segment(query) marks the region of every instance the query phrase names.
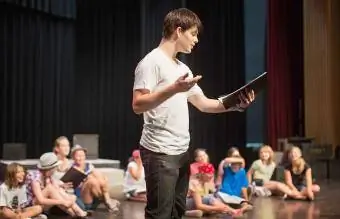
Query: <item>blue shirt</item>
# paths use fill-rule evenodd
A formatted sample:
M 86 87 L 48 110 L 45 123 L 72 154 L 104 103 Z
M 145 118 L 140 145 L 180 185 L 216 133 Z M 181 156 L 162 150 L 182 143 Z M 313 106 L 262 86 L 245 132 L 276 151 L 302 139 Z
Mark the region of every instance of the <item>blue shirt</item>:
M 220 189 L 221 192 L 236 196 L 241 197 L 242 192 L 242 188 L 247 188 L 248 186 L 248 182 L 246 174 L 246 172 L 243 167 L 237 172 L 233 172 L 229 166 L 225 167 L 224 166 L 224 171 L 221 188 Z

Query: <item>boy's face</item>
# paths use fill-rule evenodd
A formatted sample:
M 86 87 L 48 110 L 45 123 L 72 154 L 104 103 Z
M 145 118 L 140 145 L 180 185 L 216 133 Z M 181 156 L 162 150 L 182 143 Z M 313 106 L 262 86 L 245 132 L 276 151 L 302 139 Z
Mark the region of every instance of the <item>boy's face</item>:
M 177 30 L 176 30 L 178 38 L 177 39 L 177 50 L 180 52 L 189 54 L 192 50 L 196 43 L 198 43 L 198 28 L 195 26 L 192 27 L 183 32 L 181 28 L 177 28 Z
M 233 163 L 233 165 L 232 163 L 230 167 L 233 172 L 238 172 L 241 168 L 241 164 L 237 163 Z

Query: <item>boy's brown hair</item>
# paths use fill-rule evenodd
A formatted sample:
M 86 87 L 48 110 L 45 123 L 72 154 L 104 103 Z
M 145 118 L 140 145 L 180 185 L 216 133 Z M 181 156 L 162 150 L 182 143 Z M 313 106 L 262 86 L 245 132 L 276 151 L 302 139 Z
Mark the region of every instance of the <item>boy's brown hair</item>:
M 195 26 L 197 27 L 199 32 L 202 28 L 202 24 L 201 21 L 197 15 L 195 13 L 188 9 L 184 8 L 180 8 L 171 11 L 165 16 L 163 24 L 163 37 L 167 39 L 169 39 L 173 33 L 176 29 L 176 28 L 181 27 L 183 32 Z
M 9 187 L 7 188 L 11 189 L 16 185 L 20 187 L 22 185 L 16 183 L 16 173 L 17 173 L 19 168 L 22 168 L 25 173 L 25 177 L 27 174 L 27 172 L 25 168 L 21 165 L 17 163 L 12 163 L 7 166 L 5 176 L 5 181 L 4 183 Z M 25 182 L 21 183 L 24 184 L 24 183 Z

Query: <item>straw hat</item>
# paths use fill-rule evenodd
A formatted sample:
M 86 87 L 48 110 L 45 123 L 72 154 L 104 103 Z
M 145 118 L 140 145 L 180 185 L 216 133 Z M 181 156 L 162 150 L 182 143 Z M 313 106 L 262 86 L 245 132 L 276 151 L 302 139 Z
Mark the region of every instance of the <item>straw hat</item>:
M 40 157 L 39 162 L 37 165 L 37 168 L 41 170 L 49 170 L 54 168 L 60 165 L 60 161 L 59 161 L 57 156 L 52 152 L 49 152 L 45 153 Z

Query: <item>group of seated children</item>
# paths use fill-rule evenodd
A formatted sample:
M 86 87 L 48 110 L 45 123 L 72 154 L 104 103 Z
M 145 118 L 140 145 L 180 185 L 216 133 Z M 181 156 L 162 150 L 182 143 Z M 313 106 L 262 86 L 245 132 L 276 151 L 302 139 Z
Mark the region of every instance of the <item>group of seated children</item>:
M 95 169 L 93 165 L 86 161 L 86 149 L 78 145 L 74 146 L 71 151 L 68 139 L 62 136 L 56 139 L 53 152 L 46 153 L 41 156 L 36 170 L 27 172 L 24 167 L 16 163 L 9 164 L 6 168 L 5 180 L 0 187 L 0 218 L 13 219 L 31 218 L 40 219 L 48 218 L 43 213 L 59 214 L 63 213 L 75 217 L 84 218 L 102 202 L 110 212 L 118 212 L 120 203 L 116 200 L 109 198 L 108 179 Z M 311 168 L 303 158 L 299 147 L 292 146 L 289 151 L 288 161 L 285 165 L 284 176 L 284 182 L 274 181 L 272 176 L 276 167 L 273 150 L 267 144 L 259 148 L 259 159 L 253 162 L 247 173 L 245 169 L 245 162 L 237 148 L 233 147 L 228 150 L 227 157 L 221 161 L 216 174 L 214 166 L 210 164 L 208 155 L 204 149 L 197 149 L 194 154 L 195 162 L 190 165 L 190 178 L 186 204 L 186 216 L 201 217 L 205 214 L 229 214 L 235 218 L 243 216 L 244 212 L 252 210 L 250 199 L 253 194 L 260 196 L 270 196 L 274 194 L 280 195 L 284 198 L 288 198 L 300 200 L 314 200 L 316 194 L 321 188 L 317 185 L 313 184 Z M 139 150 L 134 150 L 126 170 L 124 181 L 124 192 L 128 200 L 140 201 L 145 202 L 147 198 L 144 170 Z M 62 182 L 63 176 L 72 168 L 84 173 L 85 179 L 78 186 L 70 182 Z M 72 161 L 67 158 L 70 153 Z
M 263 145 L 259 151 L 259 159 L 253 162 L 247 173 L 245 169 L 245 160 L 242 158 L 238 149 L 234 147 L 230 148 L 226 158 L 221 161 L 218 167 L 217 176 L 215 181 L 214 166 L 209 163 L 208 155 L 204 149 L 197 149 L 195 152 L 195 162 L 191 164 L 190 170 L 191 174 L 187 199 L 187 216 L 201 217 L 204 214 L 212 214 L 216 213 L 229 214 L 235 218 L 242 217 L 244 212 L 251 210 L 252 206 L 250 202 L 250 197 L 254 194 L 258 196 L 270 196 L 273 194 L 280 195 L 284 198 L 288 198 L 300 200 L 314 200 L 314 194 L 320 191 L 320 186 L 313 184 L 311 167 L 305 161 L 302 157 L 300 148 L 294 146 L 289 149 L 289 161 L 284 168 L 284 182 L 274 181 L 272 176 L 276 167 L 276 165 L 273 159 L 274 155 L 273 151 L 269 145 Z
M 56 139 L 53 152 L 44 153 L 40 158 L 36 168 L 38 169 L 27 172 L 24 167 L 16 163 L 9 164 L 6 168 L 5 180 L 0 187 L 0 218 L 13 219 L 24 219 L 29 218 L 40 219 L 47 218 L 46 214 L 65 214 L 79 218 L 84 218 L 101 203 L 105 204 L 110 212 L 119 212 L 119 202 L 110 198 L 108 191 L 108 180 L 99 172 L 90 163 L 86 162 L 86 149 L 78 145 L 73 147 L 71 152 L 72 162 L 67 157 L 70 152 L 70 147 L 68 139 L 62 136 Z M 63 182 L 61 179 L 72 167 L 84 175 L 84 179 L 79 185 L 75 186 L 70 182 Z

